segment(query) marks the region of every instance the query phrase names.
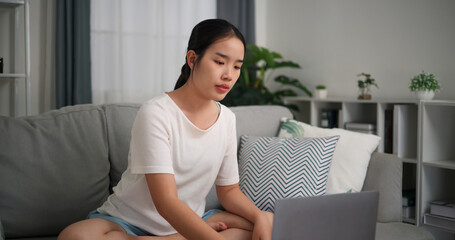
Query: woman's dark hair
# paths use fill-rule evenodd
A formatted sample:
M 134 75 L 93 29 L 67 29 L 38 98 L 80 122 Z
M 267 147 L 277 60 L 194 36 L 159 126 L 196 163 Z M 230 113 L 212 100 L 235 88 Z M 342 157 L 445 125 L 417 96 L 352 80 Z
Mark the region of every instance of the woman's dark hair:
M 193 29 L 188 43 L 187 52 L 191 50 L 195 51 L 198 56 L 194 66 L 196 66 L 202 58 L 207 48 L 212 44 L 218 40 L 229 37 L 234 36 L 241 40 L 244 46 L 244 50 L 246 50 L 246 45 L 245 40 L 243 36 L 239 30 L 233 25 L 225 20 L 219 19 L 209 19 L 201 22 L 196 25 Z M 175 86 L 174 90 L 179 88 L 185 84 L 190 76 L 191 70 L 186 59 L 185 63 L 181 69 L 181 74 L 178 79 Z

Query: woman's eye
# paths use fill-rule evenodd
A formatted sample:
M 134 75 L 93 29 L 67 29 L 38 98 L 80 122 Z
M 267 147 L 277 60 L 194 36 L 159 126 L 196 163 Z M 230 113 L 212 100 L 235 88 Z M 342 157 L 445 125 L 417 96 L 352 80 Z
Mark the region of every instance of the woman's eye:
M 234 66 L 234 68 L 238 70 L 242 68 L 239 66 Z
M 215 60 L 215 63 L 219 65 L 223 65 L 224 63 L 220 61 Z

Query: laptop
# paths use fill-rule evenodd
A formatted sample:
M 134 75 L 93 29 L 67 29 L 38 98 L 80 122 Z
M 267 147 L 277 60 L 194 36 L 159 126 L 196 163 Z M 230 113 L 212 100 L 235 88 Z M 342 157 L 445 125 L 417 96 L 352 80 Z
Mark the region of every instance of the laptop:
M 375 238 L 377 215 L 379 192 L 362 192 L 356 193 L 337 194 L 302 198 L 276 200 L 272 240 L 301 240 L 305 239 L 318 240 L 374 240 Z

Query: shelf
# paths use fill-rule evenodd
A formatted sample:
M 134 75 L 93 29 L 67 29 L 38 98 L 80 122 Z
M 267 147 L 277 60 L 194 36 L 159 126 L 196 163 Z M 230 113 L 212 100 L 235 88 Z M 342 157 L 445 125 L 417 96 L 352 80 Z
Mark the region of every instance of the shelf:
M 9 78 L 26 78 L 26 74 L 18 73 L 0 73 L 0 79 Z
M 424 161 L 423 164 L 424 166 L 428 166 L 440 168 L 446 169 L 450 169 L 455 170 L 455 160 L 442 160 L 438 161 L 434 161 L 432 162 Z
M 423 100 L 420 102 L 424 105 L 429 106 L 427 105 L 444 106 L 454 106 L 455 108 L 455 103 L 454 101 L 442 100 Z
M 0 0 L 0 8 L 4 8 L 12 11 L 12 19 L 10 25 L 13 30 L 11 35 L 13 36 L 8 48 L 13 49 L 11 59 L 18 59 L 19 49 L 24 49 L 24 60 L 25 70 L 18 70 L 15 61 L 11 61 L 8 69 L 12 69 L 13 73 L 0 73 L 0 80 L 4 80 L 11 81 L 10 94 L 10 116 L 16 117 L 19 116 L 19 108 L 18 106 L 19 100 L 17 88 L 17 83 L 16 79 L 20 78 L 24 79 L 25 97 L 25 114 L 30 115 L 31 98 L 30 66 L 30 5 L 29 0 Z M 23 29 L 19 30 L 19 11 L 23 11 L 24 22 Z M 20 46 L 20 42 L 18 38 L 18 32 L 24 30 L 24 37 L 23 46 Z M 15 73 L 18 71 L 24 73 Z
M 402 160 L 404 163 L 408 163 L 417 164 L 418 163 L 417 159 L 411 158 L 402 158 Z
M 331 97 L 324 99 L 319 99 L 307 97 L 287 97 L 284 102 L 298 105 L 301 110 L 295 113 L 296 119 L 314 125 L 319 125 L 322 110 L 329 109 L 338 109 L 340 115 L 339 122 L 343 127 L 345 122 L 371 123 L 376 124 L 377 135 L 383 138 L 377 150 L 379 152 L 392 152 L 403 160 L 402 177 L 403 175 L 402 189 L 416 189 L 415 197 L 416 199 L 415 218 L 403 218 L 403 222 L 414 224 L 418 226 L 425 225 L 423 221 L 425 213 L 429 211 L 431 201 L 443 199 L 455 199 L 455 191 L 452 191 L 455 180 L 455 148 L 453 144 L 455 140 L 455 101 L 434 100 L 398 99 L 384 99 L 374 98 L 370 100 L 359 100 L 353 97 Z
M 455 219 L 434 215 L 427 213 L 424 216 L 424 224 L 425 226 L 429 226 L 437 228 L 450 232 L 455 233 Z
M 0 7 L 9 7 L 14 8 L 25 4 L 25 1 L 23 0 L 0 0 Z
M 384 99 L 386 98 L 378 98 L 376 99 L 374 98 L 370 100 L 361 100 L 351 97 L 331 97 L 323 99 L 307 97 L 297 96 L 293 96 L 295 97 L 287 97 L 284 99 L 291 101 L 304 101 L 325 102 L 334 102 L 355 103 L 385 103 L 402 104 L 400 103 L 409 104 L 418 104 L 419 102 L 418 100 L 414 99 L 396 99 L 390 98 Z
M 404 218 L 403 217 L 402 222 L 413 224 L 416 224 L 416 220 L 413 218 Z

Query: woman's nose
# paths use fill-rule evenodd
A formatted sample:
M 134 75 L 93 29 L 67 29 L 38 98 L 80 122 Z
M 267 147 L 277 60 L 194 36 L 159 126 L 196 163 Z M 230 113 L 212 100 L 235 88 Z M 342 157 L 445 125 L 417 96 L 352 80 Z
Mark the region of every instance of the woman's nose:
M 231 81 L 232 79 L 232 75 L 233 73 L 231 69 L 227 68 L 226 68 L 224 72 L 223 71 L 222 79 L 225 80 Z

